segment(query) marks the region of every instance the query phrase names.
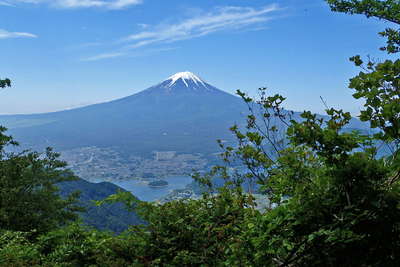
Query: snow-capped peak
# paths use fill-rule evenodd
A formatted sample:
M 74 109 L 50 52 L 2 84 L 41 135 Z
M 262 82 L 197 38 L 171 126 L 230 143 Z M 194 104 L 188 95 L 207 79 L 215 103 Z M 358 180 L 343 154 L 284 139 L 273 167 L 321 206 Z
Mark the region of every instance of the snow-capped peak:
M 188 82 L 191 81 L 197 85 L 201 84 L 202 85 L 205 87 L 206 87 L 206 85 L 204 81 L 200 78 L 194 74 L 190 72 L 186 71 L 187 72 L 180 72 L 173 75 L 168 78 L 167 81 L 171 81 L 170 82 L 168 86 L 169 87 L 173 86 L 178 80 L 182 80 L 186 87 L 190 87 L 189 86 Z

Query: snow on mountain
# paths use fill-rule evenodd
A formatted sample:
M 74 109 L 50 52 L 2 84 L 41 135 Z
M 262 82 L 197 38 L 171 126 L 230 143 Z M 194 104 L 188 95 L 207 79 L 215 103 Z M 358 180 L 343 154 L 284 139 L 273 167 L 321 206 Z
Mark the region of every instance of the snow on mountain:
M 205 87 L 206 87 L 206 83 L 200 78 L 194 74 L 190 72 L 186 71 L 187 72 L 180 72 L 173 75 L 168 78 L 167 81 L 170 81 L 169 87 L 173 86 L 178 80 L 182 80 L 186 86 L 187 87 L 189 87 L 189 85 L 187 81 L 195 83 L 196 85 L 201 84 Z
M 188 91 L 187 88 L 190 91 L 215 91 L 216 88 L 206 82 L 198 76 L 188 71 L 183 72 L 179 72 L 169 77 L 157 86 L 165 89 L 169 92 L 176 91 L 176 90 L 181 91 Z
M 77 148 L 94 146 L 99 147 L 117 147 L 120 152 L 148 155 L 153 151 L 176 151 L 180 153 L 200 153 L 204 154 L 217 152 L 219 148 L 215 140 L 219 139 L 228 141 L 232 140 L 232 133 L 228 130 L 233 124 L 244 125 L 248 108 L 242 99 L 217 88 L 190 72 L 182 72 L 173 75 L 163 82 L 138 93 L 119 99 L 108 102 L 65 111 L 51 113 L 13 116 L 0 116 L 0 121 L 10 129 L 10 133 L 20 142 L 36 149 L 51 146 L 60 151 Z M 356 124 L 352 123 L 351 128 L 361 128 Z
M 76 148 L 93 146 L 100 147 L 116 147 L 125 153 L 133 153 L 147 155 L 153 151 L 176 151 L 180 153 L 213 153 L 218 150 L 217 139 L 229 140 L 233 137 L 228 129 L 236 122 L 241 122 L 242 112 L 246 111 L 246 107 L 240 98 L 221 90 L 206 82 L 191 72 L 182 72 L 173 75 L 166 80 L 145 90 L 126 97 L 108 102 L 60 112 L 22 116 L 0 116 L 0 121 L 9 127 L 8 121 L 16 125 L 10 133 L 18 140 L 32 147 L 39 149 L 47 146 L 51 146 L 60 151 Z

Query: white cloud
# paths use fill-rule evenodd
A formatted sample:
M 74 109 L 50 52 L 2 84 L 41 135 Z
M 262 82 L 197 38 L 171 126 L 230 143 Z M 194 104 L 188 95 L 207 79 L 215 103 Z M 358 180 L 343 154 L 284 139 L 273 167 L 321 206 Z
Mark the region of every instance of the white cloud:
M 249 31 L 265 29 L 265 24 L 274 17 L 270 14 L 281 9 L 276 4 L 259 8 L 247 7 L 223 7 L 215 8 L 209 12 L 196 12 L 196 15 L 189 18 L 178 23 L 170 24 L 160 24 L 156 25 L 140 24 L 136 24 L 143 30 L 126 37 L 115 43 L 121 46 L 112 52 L 99 54 L 88 58 L 81 59 L 81 61 L 94 61 L 111 58 L 132 56 L 132 50 L 143 47 L 153 45 L 159 45 L 181 41 L 195 38 L 218 32 L 226 31 L 230 30 Z M 150 53 L 167 51 L 172 49 L 157 48 L 157 46 Z M 148 49 L 144 51 L 140 50 L 142 56 L 147 54 L 150 50 Z
M 136 25 L 143 29 L 145 29 L 149 27 L 150 25 L 149 24 L 139 23 Z
M 14 5 L 23 3 L 36 4 L 47 4 L 54 7 L 63 8 L 85 8 L 98 7 L 110 9 L 121 9 L 129 6 L 141 4 L 143 0 L 4 0 L 0 2 L 0 3 L 10 5 Z
M 0 1 L 0 6 L 14 6 L 14 5 L 8 2 L 4 1 Z
M 18 38 L 37 38 L 37 35 L 31 33 L 21 32 L 11 32 L 1 29 L 0 30 L 0 39 Z
M 126 54 L 122 52 L 114 52 L 112 53 L 105 53 L 89 57 L 85 58 L 82 58 L 81 61 L 98 61 L 98 60 L 114 58 L 123 56 Z
M 138 51 L 135 53 L 129 52 L 131 53 L 125 52 L 116 52 L 100 54 L 93 56 L 85 58 L 83 58 L 79 61 L 96 61 L 106 59 L 121 57 L 128 57 L 133 58 L 147 56 L 152 55 L 163 52 L 176 50 L 178 48 L 176 47 L 163 47 L 161 48 L 149 49 L 142 51 Z
M 179 23 L 173 24 L 153 26 L 151 30 L 142 31 L 123 38 L 123 41 L 132 43 L 127 47 L 132 48 L 136 48 L 152 44 L 163 43 L 170 43 L 182 40 L 190 39 L 222 31 L 249 28 L 257 26 L 258 27 L 271 19 L 270 13 L 279 10 L 278 6 L 274 5 L 270 5 L 262 8 L 242 7 L 224 7 L 218 8 L 213 11 L 199 15 L 195 17 L 187 19 Z

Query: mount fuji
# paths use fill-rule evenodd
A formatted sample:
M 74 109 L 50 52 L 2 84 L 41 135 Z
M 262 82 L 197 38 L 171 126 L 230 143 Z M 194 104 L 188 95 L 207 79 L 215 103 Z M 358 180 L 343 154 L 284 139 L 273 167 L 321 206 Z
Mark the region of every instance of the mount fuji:
M 117 147 L 122 151 L 131 153 L 146 154 L 155 151 L 175 151 L 183 153 L 212 153 L 220 150 L 215 140 L 220 139 L 229 140 L 233 137 L 228 129 L 236 122 L 244 120 L 243 112 L 247 110 L 243 102 L 240 98 L 225 92 L 216 88 L 194 74 L 189 72 L 181 72 L 173 75 L 156 85 L 133 95 L 113 101 L 65 111 L 41 114 L 0 116 L 0 124 L 4 125 L 9 128 L 15 139 L 30 147 L 39 148 L 51 146 L 58 150 L 70 149 L 87 146 L 110 147 Z

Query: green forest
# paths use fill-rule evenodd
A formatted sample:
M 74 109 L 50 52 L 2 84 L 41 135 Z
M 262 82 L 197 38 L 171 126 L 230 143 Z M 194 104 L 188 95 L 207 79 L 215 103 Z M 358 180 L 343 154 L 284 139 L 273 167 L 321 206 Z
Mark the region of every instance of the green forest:
M 378 34 L 385 42 L 385 46 L 378 49 L 387 53 L 386 59 L 372 59 L 363 55 L 351 55 L 350 61 L 359 69 L 358 75 L 350 79 L 349 86 L 355 99 L 363 102 L 363 108 L 358 119 L 370 125 L 370 133 L 342 130 L 352 118 L 350 113 L 326 106 L 326 116 L 322 117 L 307 111 L 303 112 L 300 120 L 291 119 L 292 113 L 283 108 L 285 97 L 278 95 L 270 95 L 267 88 L 259 88 L 260 98 L 251 97 L 241 91 L 236 92 L 248 106 L 247 124 L 245 128 L 234 125 L 230 129 L 236 138 L 236 144 L 230 147 L 220 141 L 223 164 L 213 167 L 210 172 L 193 174 L 194 178 L 204 186 L 202 199 L 173 201 L 163 204 L 141 202 L 128 192 L 122 191 L 95 202 L 98 207 L 122 201 L 128 210 L 138 214 L 144 222 L 118 234 L 85 226 L 78 214 L 85 209 L 77 201 L 80 192 L 73 192 L 61 198 L 56 184 L 78 179 L 51 148 L 43 152 L 28 151 L 12 152 L 18 141 L 9 136 L 6 128 L 0 127 L 0 266 L 400 266 L 400 60 L 397 56 L 400 51 L 400 0 L 326 0 L 332 11 L 386 21 L 388 27 Z M 270 206 L 264 210 L 258 209 L 253 195 L 244 189 L 243 183 L 257 183 Z M 12 89 L 12 81 L 2 78 L 0 86 L 5 92 Z M 211 181 L 216 177 L 225 179 L 225 187 L 214 188 Z M 238 162 L 246 168 L 240 171 L 230 166 L 238 166 Z M 379 153 L 382 148 L 389 152 L 383 156 Z

